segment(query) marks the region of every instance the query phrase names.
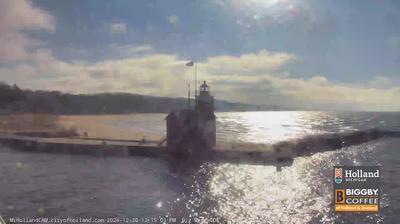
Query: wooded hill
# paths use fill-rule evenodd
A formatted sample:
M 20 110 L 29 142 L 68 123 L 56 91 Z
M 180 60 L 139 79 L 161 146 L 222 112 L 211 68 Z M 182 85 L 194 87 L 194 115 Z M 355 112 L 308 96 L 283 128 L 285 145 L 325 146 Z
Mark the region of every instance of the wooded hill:
M 168 112 L 172 109 L 187 108 L 188 103 L 186 98 L 180 98 L 158 97 L 134 94 L 126 93 L 111 93 L 89 94 L 75 94 L 63 93 L 56 91 L 26 90 L 18 88 L 16 85 L 11 86 L 0 81 L 0 113 L 22 112 L 31 113 L 69 114 L 115 114 L 138 113 L 155 113 L 160 112 L 164 113 Z M 222 100 L 216 100 L 215 105 L 216 111 L 238 111 L 261 110 L 280 110 L 275 106 L 261 106 L 239 103 L 234 103 Z

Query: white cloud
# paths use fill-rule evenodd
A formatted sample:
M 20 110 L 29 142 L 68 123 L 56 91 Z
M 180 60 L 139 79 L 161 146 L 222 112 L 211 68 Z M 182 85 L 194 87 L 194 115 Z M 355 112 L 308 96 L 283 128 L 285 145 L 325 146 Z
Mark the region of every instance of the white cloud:
M 174 25 L 177 25 L 179 21 L 179 17 L 176 16 L 176 15 L 172 15 L 168 17 L 169 24 L 170 23 Z
M 314 76 L 308 80 L 310 81 L 310 82 L 315 84 L 318 85 L 323 85 L 328 84 L 328 79 L 326 77 L 322 76 Z
M 227 99 L 243 101 L 252 103 L 273 104 L 294 108 L 299 107 L 326 109 L 357 110 L 386 110 L 390 111 L 395 110 L 400 110 L 400 104 L 397 99 L 400 97 L 400 88 L 395 87 L 386 89 L 375 88 L 364 85 L 355 86 L 344 84 L 329 82 L 327 78 L 320 76 L 307 79 L 278 77 L 271 74 L 267 74 L 262 76 L 243 76 L 239 75 L 233 76 L 221 76 L 214 80 L 217 86 L 219 95 Z
M 221 56 L 209 57 L 204 65 L 205 65 L 209 73 L 222 74 L 244 73 L 259 74 L 260 71 L 271 71 L 275 70 L 279 68 L 283 65 L 288 63 L 296 58 L 294 55 L 286 53 L 272 53 L 265 50 L 261 50 L 257 53 L 253 54 L 245 54 L 238 56 L 231 56 L 225 55 Z
M 198 65 L 198 80 L 206 80 L 211 84 L 211 89 L 217 98 L 249 103 L 268 104 L 275 104 L 283 106 L 329 109 L 387 110 L 400 110 L 400 87 L 395 87 L 382 88 L 369 84 L 375 80 L 363 84 L 353 85 L 332 82 L 322 75 L 306 79 L 285 77 L 280 75 L 279 69 L 291 61 L 295 56 L 285 53 L 270 53 L 262 51 L 257 53 L 238 56 L 221 56 L 211 57 Z M 14 68 L 0 69 L 0 74 L 6 81 L 20 85 L 26 88 L 54 90 L 79 93 L 118 92 L 126 92 L 164 96 L 184 97 L 186 93 L 186 83 L 193 82 L 193 70 L 184 64 L 188 61 L 171 54 L 150 54 L 103 61 L 94 63 L 82 62 L 67 63 L 54 58 L 49 50 L 39 49 L 29 59 L 29 64 L 20 64 Z M 232 69 L 227 73 L 224 69 L 236 68 L 236 73 Z
M 111 44 L 110 47 L 111 50 L 120 55 L 129 56 L 143 54 L 145 54 L 153 51 L 153 47 L 149 45 L 125 45 L 115 44 Z
M 52 31 L 55 29 L 52 16 L 40 9 L 33 6 L 31 2 L 23 0 L 18 1 L 0 0 L 0 13 L 1 17 L 0 22 L 0 60 L 4 62 L 24 60 L 28 55 L 27 47 L 28 47 L 36 42 L 35 40 L 30 38 L 21 31 L 27 30 L 35 30 L 42 29 Z
M 16 83 L 22 87 L 35 89 L 58 90 L 66 92 L 83 93 L 91 93 L 120 91 L 145 94 L 172 96 L 180 96 L 187 91 L 180 88 L 182 82 L 186 82 L 186 75 L 187 69 L 184 65 L 186 61 L 179 60 L 175 55 L 161 54 L 156 54 L 138 57 L 130 57 L 122 59 L 109 60 L 95 63 L 79 62 L 66 62 L 56 59 L 48 49 L 38 49 L 29 58 L 28 64 L 22 64 L 17 67 L 0 69 L 0 75 L 4 81 L 11 83 Z M 141 46 L 140 48 L 147 50 L 148 47 Z
M 109 29 L 110 33 L 115 34 L 125 34 L 128 30 L 127 25 L 125 23 L 119 22 L 121 23 L 113 23 L 109 24 Z
M 147 45 L 142 45 L 140 46 L 134 47 L 129 49 L 129 52 L 136 53 L 143 53 L 148 52 L 153 50 L 153 48 L 151 46 Z
M 369 82 L 370 86 L 374 88 L 389 88 L 399 84 L 400 83 L 399 80 L 394 80 L 382 75 L 378 76 L 376 76 L 371 80 Z

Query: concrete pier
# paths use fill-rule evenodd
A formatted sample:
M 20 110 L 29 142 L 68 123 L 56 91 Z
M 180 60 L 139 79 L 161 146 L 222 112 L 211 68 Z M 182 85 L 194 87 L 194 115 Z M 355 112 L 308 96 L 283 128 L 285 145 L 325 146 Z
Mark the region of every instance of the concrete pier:
M 211 150 L 205 150 L 200 154 L 196 154 L 193 159 L 201 160 L 199 155 L 205 155 L 202 157 L 215 161 L 220 161 L 232 163 L 263 164 L 263 165 L 270 164 L 282 166 L 290 166 L 294 158 L 300 156 L 308 156 L 319 152 L 330 151 L 364 143 L 386 137 L 400 137 L 400 132 L 371 129 L 364 131 L 356 131 L 351 133 L 335 134 L 329 134 L 317 136 L 311 136 L 296 140 L 271 144 L 252 144 L 248 143 L 238 144 L 231 143 L 219 144 Z M 117 140 L 93 138 L 79 138 L 75 137 L 67 138 L 57 138 L 43 137 L 25 136 L 14 134 L 3 134 L 0 134 L 0 144 L 7 145 L 16 150 L 35 152 L 90 155 L 102 157 L 111 156 L 127 157 L 132 156 L 161 157 L 169 155 L 165 142 L 162 143 L 153 141 L 135 140 Z
M 93 138 L 56 138 L 29 136 L 25 136 L 13 134 L 0 134 L 0 144 L 4 144 L 15 150 L 28 151 L 26 152 L 49 153 L 83 155 L 90 155 L 100 157 L 127 157 L 132 156 L 155 157 L 165 157 L 169 155 L 165 142 L 161 145 L 159 142 L 135 140 L 117 140 Z M 278 152 L 277 154 L 272 147 L 263 145 L 262 147 L 256 145 L 246 144 L 245 149 L 240 145 L 236 145 L 232 148 L 227 145 L 223 148 L 218 147 L 204 152 L 204 158 L 196 157 L 197 160 L 209 160 L 217 162 L 241 163 L 254 164 L 258 164 L 262 165 L 279 163 L 283 166 L 292 164 L 292 160 L 290 151 Z
M 14 149 L 33 152 L 59 153 L 68 154 L 76 154 L 100 156 L 138 156 L 157 157 L 163 155 L 166 147 L 155 142 L 131 141 L 118 140 L 96 139 L 68 138 L 53 138 L 35 137 L 12 135 L 0 135 L 0 143 L 10 146 Z

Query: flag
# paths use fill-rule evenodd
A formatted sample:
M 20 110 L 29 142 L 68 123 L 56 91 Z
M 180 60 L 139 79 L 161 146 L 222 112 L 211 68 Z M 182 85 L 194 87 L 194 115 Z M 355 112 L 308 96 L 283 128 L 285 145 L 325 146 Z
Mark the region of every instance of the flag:
M 194 62 L 193 61 L 189 61 L 191 62 L 186 63 L 186 66 L 194 66 Z

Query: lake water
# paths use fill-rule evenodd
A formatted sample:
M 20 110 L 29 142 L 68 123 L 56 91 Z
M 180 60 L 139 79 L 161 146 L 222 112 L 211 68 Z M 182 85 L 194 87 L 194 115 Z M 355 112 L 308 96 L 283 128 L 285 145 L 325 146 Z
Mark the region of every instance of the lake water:
M 101 158 L 88 156 L 29 153 L 12 150 L 0 145 L 0 214 L 4 217 L 122 217 L 140 218 L 177 217 L 194 218 L 200 222 L 212 217 L 219 222 L 246 223 L 252 222 L 259 223 L 397 223 L 400 218 L 400 138 L 383 138 L 373 141 L 328 152 L 318 153 L 308 157 L 297 157 L 291 166 L 283 167 L 281 172 L 277 172 L 275 166 L 219 163 L 206 162 L 195 168 L 185 168 L 175 162 L 161 159 L 136 157 L 126 158 Z M 323 135 L 327 133 L 338 133 L 375 128 L 398 131 L 400 127 L 400 113 L 268 112 L 239 112 L 237 113 L 218 113 L 217 132 L 219 141 L 226 141 L 260 143 L 273 143 L 298 139 L 313 135 Z M 377 214 L 337 214 L 333 212 L 332 197 L 332 169 L 333 165 L 382 165 L 382 190 L 381 211 Z M 129 119 L 111 124 L 123 128 L 140 128 L 153 134 L 164 134 L 164 114 L 148 114 L 145 119 Z

